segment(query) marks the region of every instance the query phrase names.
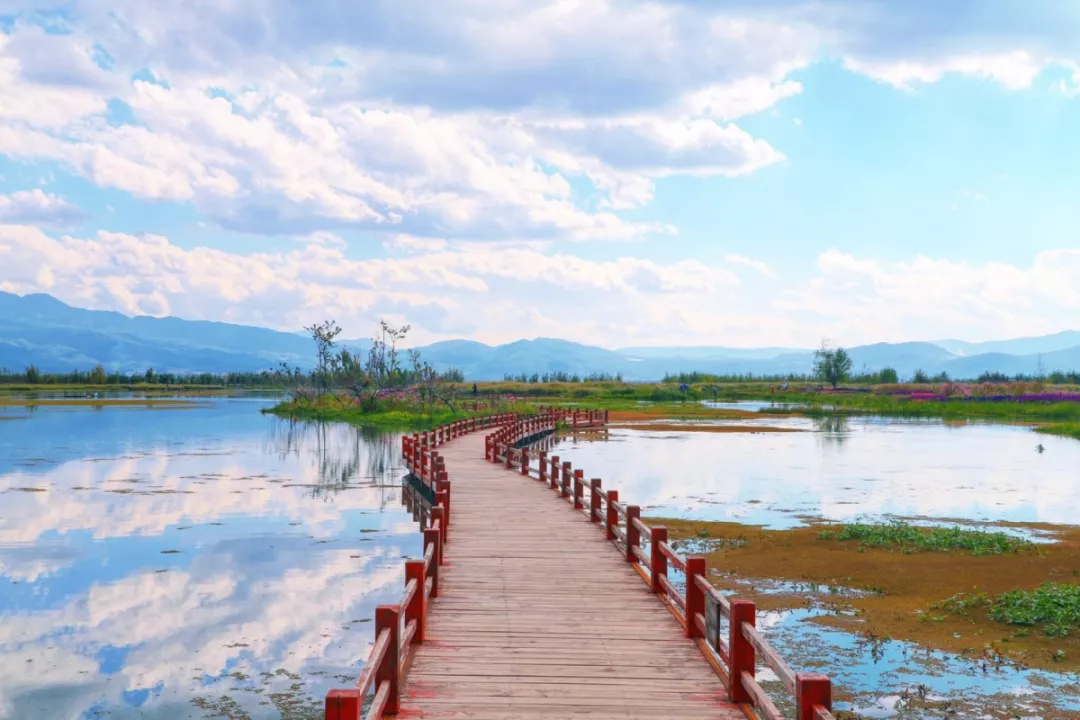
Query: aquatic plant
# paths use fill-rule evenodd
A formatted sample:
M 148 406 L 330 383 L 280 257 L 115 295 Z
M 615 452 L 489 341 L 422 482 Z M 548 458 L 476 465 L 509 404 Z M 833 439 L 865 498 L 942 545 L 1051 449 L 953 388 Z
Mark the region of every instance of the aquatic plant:
M 1050 637 L 1063 637 L 1069 635 L 1080 623 L 1080 585 L 1051 582 L 1047 582 L 1035 589 L 1018 589 L 1005 592 L 993 599 L 984 593 L 959 593 L 930 608 L 967 616 L 973 609 L 988 608 L 989 616 L 996 621 L 1019 626 L 1042 626 L 1043 633 Z
M 818 537 L 822 539 L 833 539 L 841 541 L 858 540 L 861 546 L 875 548 L 892 548 L 907 552 L 965 550 L 976 556 L 1013 552 L 1033 546 L 1030 541 L 1000 532 L 966 529 L 958 527 L 946 528 L 937 527 L 921 528 L 902 522 L 867 524 L 858 523 L 844 525 L 837 531 L 823 530 Z

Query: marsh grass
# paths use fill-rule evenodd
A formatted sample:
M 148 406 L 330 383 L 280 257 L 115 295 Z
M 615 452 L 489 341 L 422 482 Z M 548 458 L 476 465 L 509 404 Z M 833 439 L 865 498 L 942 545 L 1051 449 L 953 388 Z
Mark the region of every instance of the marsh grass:
M 1026 627 L 1041 626 L 1043 633 L 1049 637 L 1065 637 L 1072 633 L 1080 623 L 1080 585 L 1048 582 L 1033 590 L 1019 589 L 1008 591 L 993 598 L 984 593 L 958 593 L 932 608 L 960 615 L 968 615 L 974 609 L 986 608 L 990 617 L 999 622 Z
M 1025 539 L 1011 536 L 1003 532 L 991 532 L 954 527 L 950 528 L 921 528 L 902 522 L 867 524 L 856 523 L 844 525 L 838 530 L 824 530 L 819 534 L 820 539 L 846 541 L 857 540 L 862 547 L 895 549 L 905 553 L 962 550 L 976 556 L 1004 554 L 1034 547 L 1033 543 Z

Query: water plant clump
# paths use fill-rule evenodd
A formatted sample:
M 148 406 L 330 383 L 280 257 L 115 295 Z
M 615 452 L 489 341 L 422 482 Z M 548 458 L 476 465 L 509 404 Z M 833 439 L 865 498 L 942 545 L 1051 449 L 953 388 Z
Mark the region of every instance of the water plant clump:
M 820 533 L 819 538 L 842 541 L 857 540 L 864 547 L 897 549 L 906 552 L 965 550 L 976 556 L 1004 554 L 1034 547 L 1030 541 L 1000 532 L 966 529 L 958 527 L 946 528 L 937 527 L 929 528 L 916 527 L 904 522 L 866 524 L 858 523 L 844 525 L 838 530 L 825 530 Z
M 975 608 L 987 608 L 989 616 L 996 621 L 1019 626 L 1041 626 L 1044 634 L 1050 637 L 1065 637 L 1072 633 L 1080 623 L 1080 584 L 1046 582 L 1034 589 L 1017 589 L 1005 592 L 992 599 L 987 593 L 960 593 L 949 598 L 932 608 L 960 615 L 967 615 Z

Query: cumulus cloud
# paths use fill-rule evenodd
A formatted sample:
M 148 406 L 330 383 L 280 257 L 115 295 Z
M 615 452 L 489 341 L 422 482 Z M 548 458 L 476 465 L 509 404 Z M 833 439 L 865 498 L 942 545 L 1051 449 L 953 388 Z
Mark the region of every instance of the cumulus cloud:
M 87 217 L 81 209 L 58 196 L 46 193 L 39 189 L 21 191 L 8 195 L 0 195 L 0 223 L 19 224 L 23 223 L 62 228 L 79 224 Z

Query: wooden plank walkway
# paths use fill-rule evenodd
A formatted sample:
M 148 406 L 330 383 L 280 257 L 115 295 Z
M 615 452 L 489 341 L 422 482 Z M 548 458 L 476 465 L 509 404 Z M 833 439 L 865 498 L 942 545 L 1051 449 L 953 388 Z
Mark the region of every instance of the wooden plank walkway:
M 403 684 L 399 717 L 493 720 L 515 718 L 681 718 L 746 720 L 742 710 L 730 702 L 723 683 L 704 658 L 695 641 L 685 637 L 681 626 L 594 524 L 555 497 L 544 484 L 484 460 L 484 433 L 474 433 L 451 441 L 438 449 L 453 480 L 451 519 L 437 599 L 432 600 L 424 643 L 417 646 Z

